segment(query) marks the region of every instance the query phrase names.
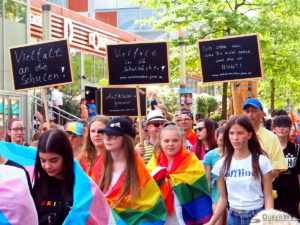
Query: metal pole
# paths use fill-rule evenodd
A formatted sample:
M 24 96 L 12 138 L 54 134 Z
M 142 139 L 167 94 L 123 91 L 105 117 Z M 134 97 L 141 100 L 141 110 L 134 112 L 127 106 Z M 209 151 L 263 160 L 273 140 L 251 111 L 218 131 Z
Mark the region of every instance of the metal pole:
M 51 38 L 51 5 L 42 5 L 42 16 L 43 34 L 43 40 L 50 40 Z M 46 93 L 46 88 L 42 88 L 42 92 L 44 103 L 44 107 L 48 130 L 50 130 L 50 121 L 48 111 L 48 101 Z
M 80 58 L 81 62 L 80 65 L 81 73 L 80 77 L 81 85 L 81 97 L 84 98 L 85 96 L 85 87 L 84 83 L 85 75 L 84 77 L 85 72 L 84 63 L 84 53 L 83 51 L 79 52 L 81 53 Z
M 185 89 L 186 85 L 186 73 L 185 56 L 185 42 L 178 42 L 179 47 L 180 51 L 180 87 L 181 89 Z

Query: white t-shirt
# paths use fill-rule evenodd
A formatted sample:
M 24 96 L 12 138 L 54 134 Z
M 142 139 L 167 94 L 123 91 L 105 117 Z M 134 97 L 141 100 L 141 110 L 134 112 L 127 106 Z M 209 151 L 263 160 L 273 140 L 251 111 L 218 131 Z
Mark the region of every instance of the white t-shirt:
M 264 196 L 262 188 L 262 184 L 261 177 L 256 181 L 252 175 L 252 154 L 246 158 L 241 160 L 236 160 L 233 156 L 228 174 L 225 177 L 225 181 L 227 189 L 228 195 L 229 206 L 236 209 L 243 210 L 252 210 L 257 209 L 263 207 L 264 203 Z M 263 155 L 259 155 L 259 164 L 261 171 L 263 175 L 273 170 L 269 159 Z M 223 157 L 216 163 L 212 170 L 212 173 L 218 176 L 220 175 L 221 171 L 225 158 Z
M 61 92 L 54 88 L 52 92 L 51 99 L 52 101 L 55 100 L 58 106 L 62 106 L 63 104 L 62 92 Z
M 110 185 L 106 192 L 104 193 L 104 197 L 105 196 L 109 195 L 115 185 L 119 179 L 123 171 L 124 170 L 121 170 L 117 172 L 113 172 L 112 180 Z

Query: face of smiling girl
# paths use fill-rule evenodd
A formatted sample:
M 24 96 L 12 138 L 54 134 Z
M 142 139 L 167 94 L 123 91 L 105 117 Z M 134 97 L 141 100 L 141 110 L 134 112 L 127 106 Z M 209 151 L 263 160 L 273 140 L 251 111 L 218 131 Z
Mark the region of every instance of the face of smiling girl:
M 161 135 L 160 143 L 162 150 L 166 155 L 168 159 L 174 159 L 175 157 L 179 152 L 183 143 L 183 139 L 182 138 L 178 133 L 177 131 L 173 130 L 165 130 Z

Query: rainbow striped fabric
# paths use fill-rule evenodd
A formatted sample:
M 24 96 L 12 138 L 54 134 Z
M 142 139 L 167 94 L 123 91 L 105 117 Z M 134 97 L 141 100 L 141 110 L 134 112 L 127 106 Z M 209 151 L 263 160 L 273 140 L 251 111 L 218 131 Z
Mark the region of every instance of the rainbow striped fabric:
M 147 165 L 148 170 L 157 182 L 162 192 L 169 215 L 175 210 L 178 222 L 181 224 L 199 224 L 208 222 L 212 214 L 212 201 L 209 195 L 207 182 L 204 169 L 202 165 L 195 155 L 182 147 L 179 153 L 175 158 L 170 169 L 168 169 L 168 161 L 164 153 L 164 152 L 159 153 L 151 158 Z
M 142 160 L 139 156 L 136 156 L 140 186 L 140 194 L 133 205 L 131 199 L 130 194 L 127 194 L 120 203 L 120 204 L 115 207 L 113 211 L 114 218 L 117 224 L 120 225 L 161 225 L 165 223 L 167 217 L 167 213 L 161 193 L 157 185 L 154 180 L 147 171 Z M 105 197 L 111 206 L 117 199 L 121 192 L 123 186 L 124 178 L 124 171 L 120 176 L 117 182 L 113 187 L 111 192 Z
M 115 222 L 112 215 L 113 215 L 111 210 L 98 186 L 89 178 L 78 163 L 74 160 L 74 168 L 75 180 L 73 198 L 73 205 L 72 209 L 63 224 L 66 225 L 76 224 L 77 225 L 98 225 L 115 224 Z M 37 153 L 36 149 L 5 142 L 0 142 L 0 154 L 4 157 L 8 159 L 12 160 L 20 164 L 30 171 L 32 171 L 35 163 L 36 152 Z

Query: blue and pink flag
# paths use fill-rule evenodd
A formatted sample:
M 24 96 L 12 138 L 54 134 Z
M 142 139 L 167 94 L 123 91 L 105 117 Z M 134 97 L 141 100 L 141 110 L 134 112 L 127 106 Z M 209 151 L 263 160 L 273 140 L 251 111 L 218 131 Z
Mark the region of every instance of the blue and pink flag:
M 73 195 L 73 205 L 72 209 L 63 224 L 66 225 L 72 224 L 81 225 L 100 225 L 115 224 L 112 214 L 112 212 L 107 202 L 102 193 L 98 187 L 87 175 L 82 169 L 80 165 L 74 160 L 74 167 L 75 181 Z M 0 154 L 7 159 L 12 160 L 26 168 L 32 177 L 34 167 L 37 150 L 32 148 L 27 147 L 5 142 L 0 142 Z M 0 210 L 0 218 L 4 215 Z M 14 222 L 15 223 L 6 223 L 9 224 L 18 224 Z

